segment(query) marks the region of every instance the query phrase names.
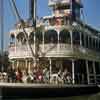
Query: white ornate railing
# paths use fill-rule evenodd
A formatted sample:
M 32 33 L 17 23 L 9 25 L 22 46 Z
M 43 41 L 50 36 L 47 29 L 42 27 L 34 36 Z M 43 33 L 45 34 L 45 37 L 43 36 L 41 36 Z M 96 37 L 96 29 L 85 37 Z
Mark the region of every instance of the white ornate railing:
M 42 43 L 39 47 L 39 52 L 40 56 L 47 56 L 56 57 L 54 56 L 59 57 L 65 57 L 71 55 L 72 55 L 83 58 L 98 59 L 100 59 L 100 53 L 96 52 L 93 51 L 88 49 L 82 48 L 79 46 L 74 46 L 72 51 L 71 46 L 70 44 L 46 44 L 42 45 Z M 23 57 L 21 58 L 26 57 L 32 57 L 31 51 L 29 47 L 25 45 L 21 46 L 14 46 L 9 48 L 9 56 L 10 58 L 17 57 Z M 34 45 L 32 45 L 32 48 L 34 52 Z
M 60 3 L 64 3 L 62 4 L 66 3 L 70 3 L 71 0 L 49 0 L 49 3 L 47 4 L 52 5 Z

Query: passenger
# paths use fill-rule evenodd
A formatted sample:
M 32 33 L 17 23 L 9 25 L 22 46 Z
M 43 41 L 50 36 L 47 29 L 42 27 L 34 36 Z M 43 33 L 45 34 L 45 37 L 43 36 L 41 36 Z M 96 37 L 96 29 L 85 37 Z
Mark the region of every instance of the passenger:
M 43 74 L 42 70 L 38 68 L 36 75 L 37 82 L 41 83 L 42 81 L 43 83 Z
M 22 81 L 23 83 L 27 83 L 28 73 L 27 75 L 26 71 L 23 71 L 22 74 Z
M 44 83 L 48 83 L 49 79 L 49 70 L 46 68 L 44 68 L 43 73 L 43 79 Z
M 16 78 L 17 82 L 22 82 L 22 73 L 20 69 L 19 68 L 16 72 Z
M 29 83 L 33 83 L 34 79 L 32 72 L 31 74 L 30 72 L 27 76 L 27 82 Z
M 67 71 L 69 70 L 65 69 L 62 75 L 62 76 L 64 83 L 69 83 L 67 84 L 71 83 L 71 76 L 70 72 Z

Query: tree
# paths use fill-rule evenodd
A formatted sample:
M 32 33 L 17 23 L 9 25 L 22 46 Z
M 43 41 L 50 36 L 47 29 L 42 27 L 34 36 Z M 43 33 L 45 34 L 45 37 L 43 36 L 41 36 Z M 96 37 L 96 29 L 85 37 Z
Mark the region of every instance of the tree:
M 10 64 L 8 56 L 8 52 L 6 50 L 5 53 L 4 51 L 2 55 L 0 52 L 0 71 L 7 71 L 9 64 Z

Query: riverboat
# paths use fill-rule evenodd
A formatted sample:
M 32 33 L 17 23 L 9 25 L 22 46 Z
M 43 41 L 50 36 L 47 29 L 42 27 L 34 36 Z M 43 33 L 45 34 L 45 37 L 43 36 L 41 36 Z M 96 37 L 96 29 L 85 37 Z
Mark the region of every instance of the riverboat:
M 36 16 L 36 0 L 30 0 L 30 11 L 30 15 L 33 20 L 33 25 L 31 25 L 31 21 L 22 21 L 16 24 L 15 29 L 13 29 L 9 32 L 10 34 L 10 39 L 11 41 L 9 47 L 9 58 L 11 62 L 10 68 L 11 66 L 15 71 L 16 73 L 19 69 L 22 74 L 21 78 L 21 82 L 17 80 L 17 84 L 12 78 L 9 83 L 0 83 L 1 90 L 0 88 L 0 90 L 4 97 L 19 97 L 21 96 L 26 98 L 27 97 L 42 97 L 69 96 L 73 96 L 83 94 L 87 94 L 92 93 L 99 92 L 100 76 L 100 31 L 91 27 L 91 26 L 82 21 L 80 17 L 83 6 L 80 0 L 49 0 L 49 4 L 48 2 L 49 7 L 53 10 L 51 15 L 49 16 L 44 16 L 43 18 L 37 19 Z

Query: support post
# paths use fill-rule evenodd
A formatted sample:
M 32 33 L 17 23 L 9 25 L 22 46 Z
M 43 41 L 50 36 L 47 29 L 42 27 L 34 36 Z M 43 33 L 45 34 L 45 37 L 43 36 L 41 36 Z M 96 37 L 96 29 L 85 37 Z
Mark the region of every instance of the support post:
M 71 41 L 71 48 L 73 51 L 73 33 L 71 29 L 70 33 Z
M 15 61 L 12 61 L 12 65 L 11 63 L 12 66 L 12 69 L 15 69 Z
M 31 65 L 29 60 L 28 67 L 28 73 L 32 72 L 31 71 L 31 67 L 30 69 Z
M 80 45 L 82 48 L 82 33 L 80 31 Z
M 19 61 L 17 59 L 17 66 L 16 66 L 18 70 L 19 65 Z
M 75 63 L 73 59 L 72 60 L 72 83 L 75 84 Z
M 25 62 L 25 66 L 27 70 L 27 64 L 28 62 L 26 58 Z
M 50 57 L 49 60 L 50 68 L 49 66 L 50 74 L 50 79 L 51 81 L 52 69 L 52 61 Z
M 93 70 L 95 83 L 96 85 L 96 73 L 95 66 L 95 62 L 93 62 Z
M 59 31 L 57 32 L 58 36 L 58 45 L 57 50 L 58 52 L 60 48 L 60 44 L 59 41 L 60 43 Z
M 89 72 L 88 61 L 86 61 L 86 65 L 87 77 L 88 84 L 90 84 Z
M 44 40 L 45 42 L 44 37 L 44 31 L 42 32 L 43 38 L 42 44 L 43 46 L 43 50 L 42 48 L 44 54 Z

